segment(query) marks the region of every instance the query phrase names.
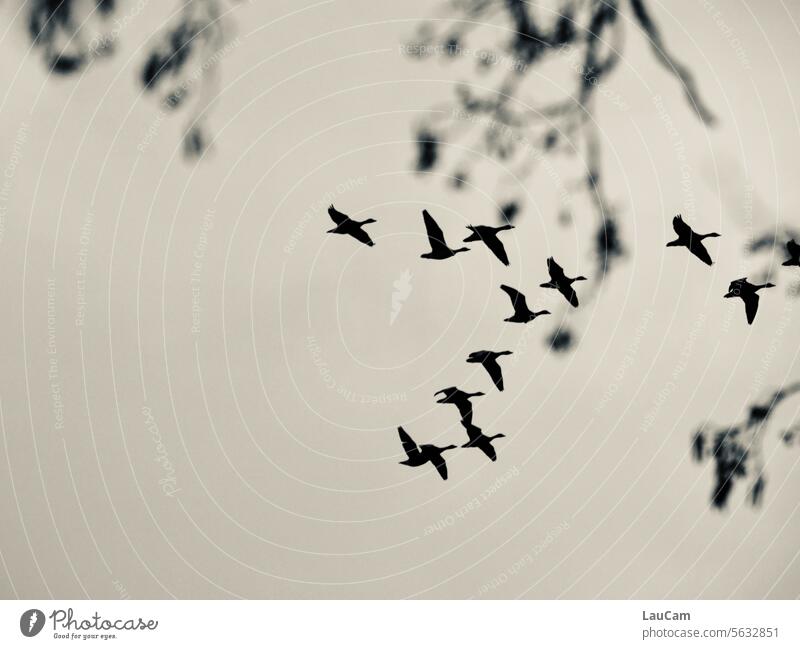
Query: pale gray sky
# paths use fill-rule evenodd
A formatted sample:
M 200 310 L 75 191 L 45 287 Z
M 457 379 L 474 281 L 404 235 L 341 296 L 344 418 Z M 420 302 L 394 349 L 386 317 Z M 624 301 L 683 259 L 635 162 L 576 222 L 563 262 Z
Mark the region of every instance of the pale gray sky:
M 153 3 L 125 25 L 115 56 L 72 78 L 48 78 L 36 52 L 28 52 L 20 16 L 0 39 L 0 161 L 8 183 L 0 198 L 0 283 L 7 311 L 2 321 L 0 487 L 2 512 L 0 595 L 113 598 L 123 589 L 133 598 L 672 597 L 797 597 L 800 585 L 797 502 L 799 449 L 782 446 L 777 433 L 796 418 L 800 400 L 783 405 L 765 438 L 767 489 L 762 510 L 746 504 L 745 482 L 738 484 L 724 513 L 709 510 L 713 466 L 690 461 L 689 437 L 706 418 L 721 425 L 742 419 L 745 403 L 798 376 L 796 303 L 785 296 L 796 269 L 781 269 L 751 328 L 740 304 L 722 299 L 730 280 L 762 270 L 764 263 L 741 254 L 749 229 L 796 223 L 798 154 L 797 3 L 650 2 L 669 45 L 692 69 L 719 124 L 708 131 L 687 107 L 675 79 L 656 63 L 639 29 L 627 24 L 623 62 L 607 81 L 626 109 L 601 99 L 598 107 L 608 195 L 619 210 L 629 256 L 578 315 L 579 345 L 568 355 L 549 354 L 541 342 L 545 324 L 511 325 L 503 282 L 544 303 L 545 257 L 555 255 L 572 274 L 591 272 L 589 207 L 576 202 L 573 227 L 558 227 L 559 194 L 543 172 L 509 189 L 526 200 L 516 230 L 503 236 L 513 264 L 506 269 L 479 247 L 443 264 L 421 260 L 425 242 L 420 211 L 432 211 L 453 243 L 467 235 L 463 225 L 494 220 L 500 163 L 486 163 L 471 189 L 455 193 L 443 179 L 413 174 L 413 125 L 430 107 L 452 96 L 455 81 L 474 79 L 472 62 L 413 62 L 399 51 L 434 2 L 247 2 L 232 13 L 231 49 L 221 61 L 221 94 L 209 121 L 215 140 L 207 159 L 187 165 L 179 153 L 185 115 L 163 116 L 136 84 L 146 38 L 162 24 L 168 8 Z M 395 427 L 402 424 L 421 443 L 464 443 L 454 407 L 435 404 L 432 393 L 450 384 L 488 393 L 475 406 L 475 421 L 488 432 L 504 432 L 495 464 L 471 448 L 448 454 L 450 479 L 443 483 L 431 468 L 405 468 Z M 673 237 L 670 220 L 679 211 L 700 231 L 717 230 L 711 268 L 663 244 Z M 331 196 L 340 210 L 373 219 L 374 249 L 326 234 Z M 504 364 L 506 391 L 495 392 L 481 369 L 463 362 L 470 350 L 514 349 Z M 392 295 L 407 270 L 408 293 L 392 324 Z M 558 167 L 566 183 L 580 169 L 577 161 Z M 564 76 L 540 81 L 572 89 Z

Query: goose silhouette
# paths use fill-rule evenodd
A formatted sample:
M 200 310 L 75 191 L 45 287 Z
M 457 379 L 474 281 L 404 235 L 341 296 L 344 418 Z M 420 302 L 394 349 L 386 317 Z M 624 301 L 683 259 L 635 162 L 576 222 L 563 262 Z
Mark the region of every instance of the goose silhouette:
M 509 295 L 515 314 L 503 320 L 507 322 L 520 323 L 527 323 L 533 321 L 536 317 L 551 313 L 546 310 L 535 312 L 530 310 L 527 304 L 525 295 L 513 288 L 506 285 L 501 285 L 500 288 Z
M 800 266 L 800 244 L 798 244 L 792 239 L 785 244 L 787 252 L 789 254 L 789 258 L 781 264 L 784 266 Z
M 497 457 L 496 452 L 492 444 L 492 440 L 505 437 L 502 433 L 490 436 L 484 435 L 481 429 L 470 422 L 463 421 L 461 422 L 465 429 L 469 438 L 468 442 L 462 445 L 462 448 L 470 448 L 472 447 L 480 449 L 492 462 L 496 461 Z
M 427 253 L 421 254 L 421 258 L 440 260 L 446 259 L 454 256 L 460 252 L 468 251 L 470 248 L 464 247 L 456 249 L 451 249 L 446 243 L 442 230 L 427 210 L 423 210 L 423 218 L 431 251 Z
M 715 232 L 706 234 L 699 234 L 694 232 L 690 226 L 683 221 L 681 215 L 678 215 L 673 218 L 673 228 L 678 236 L 678 238 L 665 244 L 668 247 L 675 247 L 682 246 L 687 248 L 694 255 L 709 266 L 714 264 L 707 250 L 702 242 L 705 238 L 722 236 Z
M 577 308 L 579 304 L 578 298 L 572 286 L 573 282 L 578 281 L 584 281 L 588 279 L 583 276 L 572 278 L 567 277 L 564 272 L 562 267 L 552 257 L 547 258 L 547 266 L 551 281 L 540 284 L 540 287 L 554 289 L 558 290 L 573 307 Z
M 497 227 L 480 225 L 476 226 L 470 225 L 466 227 L 473 233 L 462 241 L 469 242 L 482 241 L 489 249 L 504 265 L 508 266 L 510 263 L 504 247 L 498 236 L 498 232 L 507 230 L 514 229 L 513 225 L 508 224 Z
M 501 391 L 504 389 L 502 371 L 498 361 L 499 357 L 512 354 L 511 351 L 494 352 L 494 351 L 481 350 L 470 353 L 466 362 L 471 363 L 481 363 L 493 381 L 498 390 Z
M 763 288 L 770 288 L 776 286 L 771 283 L 756 285 L 749 283 L 745 277 L 731 282 L 727 293 L 722 297 L 729 298 L 738 297 L 742 299 L 745 305 L 746 316 L 748 324 L 752 324 L 755 318 L 758 309 L 759 301 L 758 291 Z
M 369 218 L 363 221 L 357 221 L 350 219 L 350 217 L 336 210 L 332 203 L 328 209 L 328 213 L 331 219 L 336 223 L 336 227 L 326 232 L 328 233 L 341 234 L 351 236 L 360 242 L 368 246 L 373 246 L 375 245 L 366 231 L 362 229 L 363 225 L 377 222 L 373 219 Z
M 408 458 L 399 462 L 399 464 L 414 467 L 419 467 L 429 462 L 434 465 L 443 480 L 447 480 L 448 476 L 447 466 L 442 455 L 443 452 L 458 448 L 454 445 L 449 445 L 441 448 L 431 444 L 424 444 L 418 447 L 412 438 L 402 427 L 398 427 L 398 431 L 403 448 Z
M 441 399 L 437 400 L 437 403 L 448 403 L 456 405 L 459 411 L 462 420 L 471 422 L 472 414 L 472 404 L 470 400 L 472 397 L 485 396 L 483 392 L 468 393 L 461 390 L 456 387 L 450 387 L 437 391 L 433 396 L 444 395 Z

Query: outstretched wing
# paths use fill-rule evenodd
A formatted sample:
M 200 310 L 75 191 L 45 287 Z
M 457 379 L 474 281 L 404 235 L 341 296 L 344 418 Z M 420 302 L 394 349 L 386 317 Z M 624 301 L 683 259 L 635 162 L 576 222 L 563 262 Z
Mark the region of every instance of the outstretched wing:
M 444 459 L 440 455 L 433 459 L 432 458 L 432 462 L 436 468 L 439 474 L 443 480 L 447 480 L 448 474 L 447 466 Z
M 680 237 L 689 237 L 694 234 L 690 226 L 685 223 L 682 219 L 681 215 L 676 215 L 673 219 L 673 228 L 676 233 Z
M 436 251 L 438 249 L 447 249 L 448 247 L 445 241 L 442 229 L 439 226 L 430 214 L 425 210 L 423 210 L 423 218 L 427 234 L 432 250 Z
M 485 441 L 487 442 L 477 445 L 480 449 L 490 460 L 494 462 L 497 458 L 496 452 L 493 446 L 490 441 Z
M 434 393 L 434 396 L 437 396 L 441 394 L 446 398 L 451 398 L 459 389 L 454 386 L 448 387 L 440 390 Z
M 351 219 L 348 216 L 336 210 L 332 203 L 328 209 L 328 213 L 333 222 L 340 225 Z
M 487 358 L 483 363 L 483 365 L 499 391 L 504 391 L 502 371 L 500 366 L 496 359 L 497 358 Z
M 577 308 L 579 304 L 578 298 L 576 293 L 572 286 L 562 283 L 557 286 L 559 291 L 567 300 L 573 307 Z
M 562 280 L 566 278 L 562 267 L 555 261 L 553 257 L 549 257 L 547 260 L 547 266 L 549 274 L 552 280 L 557 283 Z
M 482 240 L 493 253 L 504 265 L 508 266 L 510 263 L 503 244 L 494 232 L 486 236 L 482 237 Z
M 420 452 L 416 444 L 410 436 L 402 427 L 398 427 L 398 431 L 401 442 L 404 450 L 408 456 L 410 458 L 414 456 Z
M 464 428 L 469 438 L 470 442 L 463 446 L 471 446 L 473 442 L 477 441 L 482 435 L 482 429 L 479 427 L 472 424 L 471 420 L 466 420 L 462 419 L 460 423 Z
M 473 407 L 471 402 L 469 398 L 463 397 L 454 402 L 458 410 L 462 420 L 463 421 L 471 424 L 473 412 Z
M 708 265 L 713 265 L 710 255 L 699 237 L 693 233 L 690 236 L 690 241 L 689 250 L 702 261 Z
M 759 302 L 759 296 L 755 293 L 742 295 L 745 305 L 746 315 L 748 324 L 752 324 L 757 313 Z
M 500 288 L 507 293 L 511 301 L 513 307 L 516 313 L 524 312 L 528 311 L 525 295 L 515 289 L 506 285 L 501 285 Z
M 368 246 L 373 246 L 375 245 L 366 231 L 359 226 L 355 228 L 349 233 L 356 239 L 360 242 Z

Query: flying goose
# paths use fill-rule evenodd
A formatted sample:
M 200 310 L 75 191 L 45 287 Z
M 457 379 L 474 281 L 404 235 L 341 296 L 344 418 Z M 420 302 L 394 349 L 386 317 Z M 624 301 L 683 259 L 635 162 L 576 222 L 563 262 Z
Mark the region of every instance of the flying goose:
M 530 310 L 526 301 L 525 295 L 513 288 L 506 285 L 501 285 L 500 288 L 508 294 L 514 309 L 514 314 L 503 320 L 507 322 L 522 323 L 527 323 L 532 321 L 537 317 L 541 315 L 550 314 L 550 312 L 546 310 L 535 312 Z
M 756 292 L 763 288 L 770 288 L 776 286 L 771 283 L 756 285 L 749 283 L 745 277 L 731 282 L 727 293 L 722 297 L 729 298 L 738 297 L 742 299 L 745 305 L 746 315 L 748 324 L 752 324 L 757 313 L 759 302 L 759 297 Z
M 497 227 L 480 225 L 476 226 L 465 226 L 473 233 L 462 241 L 469 242 L 482 241 L 490 250 L 504 265 L 508 266 L 510 263 L 503 244 L 498 237 L 498 232 L 513 229 L 513 225 L 508 224 Z
M 512 354 L 511 351 L 494 352 L 494 351 L 481 350 L 470 353 L 466 362 L 471 363 L 479 363 L 483 365 L 499 391 L 503 391 L 504 387 L 503 382 L 502 370 L 498 362 L 498 357 Z
M 462 419 L 471 422 L 472 414 L 472 405 L 470 399 L 474 397 L 485 396 L 483 392 L 467 393 L 455 387 L 450 387 L 437 391 L 434 396 L 445 395 L 440 399 L 436 403 L 453 403 L 458 409 Z
M 362 229 L 363 225 L 377 222 L 373 219 L 369 218 L 363 221 L 356 221 L 351 219 L 346 215 L 336 210 L 332 203 L 328 209 L 328 213 L 331 219 L 336 223 L 336 227 L 326 232 L 329 233 L 350 235 L 360 242 L 368 246 L 373 246 L 375 245 L 366 231 Z
M 573 307 L 578 307 L 579 303 L 577 295 L 572 287 L 572 283 L 576 281 L 585 281 L 587 278 L 583 276 L 572 278 L 566 276 L 561 266 L 551 256 L 547 260 L 547 266 L 550 277 L 550 281 L 539 285 L 543 288 L 557 289 Z
M 462 448 L 467 448 L 474 447 L 480 449 L 492 462 L 496 461 L 497 457 L 496 452 L 492 444 L 492 440 L 505 437 L 503 433 L 489 436 L 484 435 L 481 429 L 470 422 L 463 421 L 461 422 L 465 429 L 469 438 L 468 442 L 462 445 Z
M 711 237 L 719 237 L 719 233 L 713 232 L 706 234 L 699 234 L 694 232 L 690 226 L 683 221 L 681 215 L 678 215 L 673 218 L 673 226 L 678 238 L 665 244 L 668 247 L 675 247 L 682 246 L 687 248 L 698 258 L 709 266 L 713 264 L 712 260 L 707 250 L 702 242 L 703 239 Z
M 466 247 L 462 247 L 457 249 L 451 249 L 446 243 L 442 230 L 427 210 L 423 210 L 423 217 L 431 250 L 430 252 L 422 254 L 421 258 L 440 260 L 449 258 L 460 252 L 470 250 Z
M 432 463 L 435 467 L 443 480 L 447 480 L 448 474 L 446 463 L 442 455 L 444 451 L 456 449 L 456 445 L 449 445 L 441 448 L 431 444 L 424 444 L 418 447 L 414 441 L 410 436 L 402 427 L 398 427 L 400 439 L 407 458 L 399 463 L 407 466 L 416 467 L 421 466 L 428 462 Z

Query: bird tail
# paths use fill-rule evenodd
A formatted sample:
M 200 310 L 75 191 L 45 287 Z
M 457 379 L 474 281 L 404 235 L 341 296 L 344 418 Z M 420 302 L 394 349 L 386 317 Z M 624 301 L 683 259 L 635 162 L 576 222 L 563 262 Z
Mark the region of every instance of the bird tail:
M 678 239 L 671 241 L 666 244 L 666 247 L 676 247 L 682 245 L 679 239 Z
M 548 282 L 540 284 L 540 287 L 545 288 L 550 288 L 554 289 L 558 287 L 557 286 L 554 282 L 550 281 L 552 282 Z

